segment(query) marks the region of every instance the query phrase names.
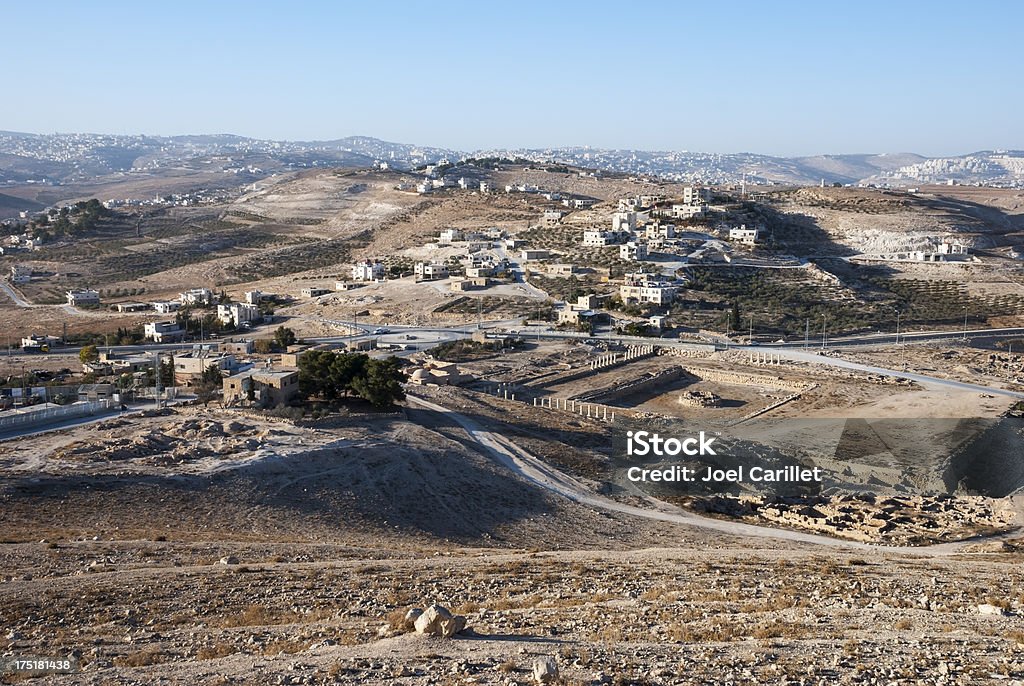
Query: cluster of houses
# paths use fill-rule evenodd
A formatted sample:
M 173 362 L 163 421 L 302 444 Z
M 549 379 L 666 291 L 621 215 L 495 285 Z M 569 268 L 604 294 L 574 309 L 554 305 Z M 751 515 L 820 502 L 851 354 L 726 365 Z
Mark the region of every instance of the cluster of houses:
M 39 250 L 43 243 L 42 237 L 33 237 L 30 233 L 25 233 L 20 235 L 11 235 L 6 238 L 4 244 L 0 246 L 0 255 L 23 251 L 34 251 Z

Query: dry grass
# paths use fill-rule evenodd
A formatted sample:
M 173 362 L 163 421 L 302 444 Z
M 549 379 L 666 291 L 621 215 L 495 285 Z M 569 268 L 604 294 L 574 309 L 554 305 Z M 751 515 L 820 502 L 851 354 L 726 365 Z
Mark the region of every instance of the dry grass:
M 279 625 L 295 623 L 299 619 L 299 615 L 289 610 L 271 609 L 261 605 L 251 605 L 242 611 L 225 617 L 220 621 L 219 626 L 229 628 L 237 627 Z
M 138 667 L 161 664 L 169 658 L 156 648 L 147 648 L 138 652 L 113 658 L 113 665 L 121 667 Z
M 196 654 L 196 659 L 201 660 L 215 659 L 228 656 L 237 652 L 236 648 L 228 643 L 219 642 L 209 646 L 205 646 L 199 649 Z

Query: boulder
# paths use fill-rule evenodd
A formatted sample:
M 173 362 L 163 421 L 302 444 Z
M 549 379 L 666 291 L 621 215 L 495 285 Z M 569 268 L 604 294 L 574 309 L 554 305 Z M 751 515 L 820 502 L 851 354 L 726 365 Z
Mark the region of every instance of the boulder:
M 538 684 L 546 684 L 553 683 L 558 680 L 559 674 L 557 663 L 553 657 L 547 656 L 534 661 L 532 670 L 534 681 Z
M 463 630 L 466 626 L 466 618 L 460 615 L 452 615 L 447 609 L 442 606 L 436 604 L 430 606 L 415 618 L 414 625 L 416 632 L 420 634 L 450 637 Z
M 980 615 L 990 615 L 1001 616 L 1006 614 L 1006 611 L 1002 608 L 998 606 L 986 603 L 977 605 L 977 610 Z
M 220 559 L 219 563 L 222 565 L 235 565 L 239 564 L 239 559 L 234 556 L 225 556 Z

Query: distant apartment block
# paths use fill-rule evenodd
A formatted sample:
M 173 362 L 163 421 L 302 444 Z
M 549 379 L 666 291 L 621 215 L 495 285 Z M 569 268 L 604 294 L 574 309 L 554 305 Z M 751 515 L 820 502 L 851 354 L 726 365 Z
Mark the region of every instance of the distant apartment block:
M 622 211 L 613 213 L 612 218 L 612 227 L 613 231 L 635 231 L 637 225 L 638 213 L 630 211 Z
M 378 262 L 363 261 L 353 266 L 351 276 L 353 281 L 373 281 L 383 279 L 385 270 L 383 264 Z
M 98 291 L 89 289 L 81 289 L 79 290 L 68 290 L 66 293 L 67 304 L 76 307 L 84 305 L 97 305 L 101 302 Z
M 729 240 L 739 242 L 745 245 L 753 245 L 761 241 L 761 230 L 756 227 L 748 229 L 746 225 L 742 225 L 729 230 Z
M 620 259 L 631 261 L 641 261 L 647 259 L 648 255 L 648 247 L 646 243 L 634 242 L 629 242 L 619 246 L 619 255 Z
M 686 205 L 700 205 L 710 203 L 711 199 L 711 188 L 692 186 L 686 186 L 683 191 L 683 203 Z
M 180 293 L 178 299 L 183 305 L 198 306 L 208 306 L 214 303 L 214 296 L 212 291 L 207 288 L 196 288 Z
M 247 303 L 218 304 L 218 319 L 223 323 L 239 327 L 247 323 L 260 319 L 261 317 L 258 306 Z
M 582 246 L 587 247 L 603 247 L 620 244 L 625 241 L 628 236 L 626 233 L 617 231 L 591 230 L 584 230 L 582 241 Z
M 668 282 L 661 279 L 656 275 L 641 273 L 627 273 L 624 282 L 620 287 L 619 294 L 623 302 L 632 302 L 649 303 L 661 305 L 670 303 L 675 300 L 676 288 Z

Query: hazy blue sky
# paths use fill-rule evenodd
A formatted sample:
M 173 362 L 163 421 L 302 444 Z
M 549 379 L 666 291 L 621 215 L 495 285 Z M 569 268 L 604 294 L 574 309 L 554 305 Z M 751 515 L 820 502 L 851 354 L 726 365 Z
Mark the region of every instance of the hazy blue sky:
M 0 129 L 37 132 L 227 133 L 290 140 L 331 139 L 360 133 L 389 140 L 464 149 L 574 145 L 793 155 L 848 152 L 912 151 L 934 156 L 995 148 L 1024 148 L 1024 58 L 1020 36 L 1024 4 L 1014 0 L 961 2 L 609 2 L 372 1 L 302 2 L 0 2 L 4 60 Z

